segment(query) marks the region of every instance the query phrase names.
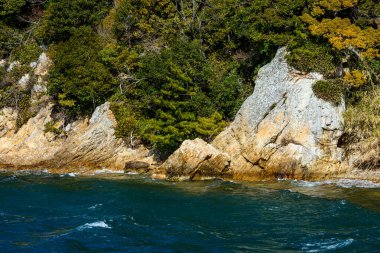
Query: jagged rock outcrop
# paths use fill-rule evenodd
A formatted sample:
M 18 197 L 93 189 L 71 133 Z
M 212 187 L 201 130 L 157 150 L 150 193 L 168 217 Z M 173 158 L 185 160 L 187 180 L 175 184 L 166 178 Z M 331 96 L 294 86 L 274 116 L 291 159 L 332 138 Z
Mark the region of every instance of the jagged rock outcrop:
M 230 169 L 230 164 L 231 160 L 228 154 L 220 152 L 211 145 L 200 139 L 196 139 L 191 141 L 190 140 L 183 142 L 180 148 L 173 153 L 160 168 L 165 171 L 169 179 L 177 178 L 186 179 L 191 179 L 215 177 L 227 177 L 228 175 L 232 176 Z
M 6 135 L 16 128 L 17 112 L 12 108 L 4 108 L 0 110 L 0 138 Z
M 126 162 L 142 162 L 149 165 L 154 164 L 153 157 L 149 154 L 149 150 L 141 146 L 136 149 L 129 148 L 122 140 L 115 137 L 116 120 L 110 109 L 109 103 L 105 103 L 97 108 L 90 119 L 82 119 L 65 126 L 62 116 L 52 117 L 52 105 L 49 105 L 50 98 L 47 93 L 47 78 L 52 62 L 44 51 L 35 62 L 30 63 L 32 71 L 23 75 L 16 85 L 24 89 L 30 89 L 31 95 L 31 111 L 37 115 L 31 119 L 18 130 L 17 125 L 18 110 L 10 108 L 0 108 L 0 167 L 5 168 L 49 169 L 59 172 L 71 172 L 92 171 L 101 168 L 120 170 L 124 169 Z M 7 71 L 11 71 L 19 62 L 15 61 L 9 64 Z M 7 62 L 5 60 L 0 63 L 5 66 Z
M 15 132 L 15 124 L 12 124 L 12 118 L 15 122 L 14 112 L 9 109 L 3 109 L 0 117 L 7 117 L 6 120 L 1 121 L 0 126 L 0 164 L 3 167 L 34 168 L 42 168 L 63 169 L 77 171 L 81 168 L 90 168 L 92 169 L 103 168 L 118 170 L 123 170 L 125 165 L 126 161 L 141 161 L 150 164 L 154 163 L 153 157 L 149 155 L 149 150 L 143 147 L 136 149 L 132 149 L 126 146 L 121 139 L 117 139 L 114 134 L 115 131 L 116 121 L 110 109 L 109 102 L 97 107 L 90 119 L 85 119 L 77 121 L 65 127 L 65 133 L 58 136 L 51 132 L 46 132 L 46 124 L 50 122 L 55 122 L 55 126 L 60 126 L 63 122 L 53 120 L 51 116 L 52 109 L 51 105 L 40 110 L 38 114 L 27 122 L 22 128 Z
M 257 179 L 280 177 L 309 179 L 326 177 L 340 172 L 340 163 L 342 159 L 342 152 L 337 143 L 343 132 L 344 124 L 342 115 L 345 109 L 344 102 L 339 105 L 334 105 L 318 98 L 313 94 L 312 85 L 317 81 L 323 79 L 323 76 L 317 73 L 302 73 L 290 67 L 286 61 L 286 50 L 282 47 L 273 60 L 259 71 L 254 92 L 244 103 L 238 113 L 233 123 L 211 142 L 214 149 L 229 156 L 231 161 L 230 168 L 234 179 L 252 180 Z M 181 148 L 169 158 L 170 166 L 164 167 L 169 175 L 174 171 L 178 175 L 189 176 L 192 170 L 187 168 L 193 168 L 193 159 L 186 159 Z M 195 141 L 192 146 L 186 149 L 187 154 L 196 153 L 203 149 L 205 144 L 198 145 Z M 222 166 L 211 170 L 223 171 Z
M 40 104 L 44 102 L 49 100 L 49 98 L 46 93 L 47 93 L 47 79 L 49 71 L 50 68 L 52 64 L 52 60 L 47 56 L 45 52 L 43 52 L 39 57 L 38 61 L 37 62 L 33 62 L 29 65 L 34 66 L 34 71 L 33 71 L 35 82 L 32 87 L 31 92 L 31 98 L 34 104 Z

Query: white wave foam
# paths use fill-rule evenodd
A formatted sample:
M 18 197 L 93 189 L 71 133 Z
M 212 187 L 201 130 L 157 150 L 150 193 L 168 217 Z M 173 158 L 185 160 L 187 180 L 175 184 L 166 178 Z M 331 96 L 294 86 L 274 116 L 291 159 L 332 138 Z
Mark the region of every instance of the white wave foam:
M 93 210 L 97 208 L 98 207 L 102 206 L 104 204 L 96 204 L 92 206 L 91 206 L 87 209 L 92 210 Z
M 380 188 L 380 184 L 365 180 L 361 180 L 345 179 L 340 179 L 335 182 L 336 185 L 343 188 L 350 188 L 354 187 L 361 188 Z
M 325 184 L 325 182 L 313 181 L 309 181 L 297 180 L 293 180 L 292 183 L 298 185 L 296 186 L 305 187 L 312 187 L 319 186 Z
M 70 177 L 76 177 L 76 174 L 74 173 L 68 173 L 67 175 Z
M 77 230 L 81 231 L 87 229 L 98 228 L 102 228 L 111 229 L 111 227 L 103 221 L 96 221 L 98 222 L 88 223 L 87 223 L 83 225 L 78 227 Z
M 353 187 L 360 188 L 380 188 L 380 183 L 377 183 L 366 180 L 352 179 L 340 179 L 338 180 L 315 181 L 311 181 L 295 180 L 291 180 L 291 183 L 297 186 L 302 187 L 313 187 L 325 185 L 335 185 L 339 187 L 346 188 L 355 188 Z
M 121 170 L 116 171 L 114 170 L 104 169 L 100 169 L 102 170 L 96 170 L 94 173 L 94 175 L 99 174 L 122 174 L 125 172 Z
M 335 250 L 346 247 L 351 244 L 354 240 L 350 238 L 345 240 L 330 239 L 326 241 L 322 242 L 314 243 L 306 243 L 302 249 L 303 251 L 311 253 L 315 252 L 319 252 L 327 250 Z

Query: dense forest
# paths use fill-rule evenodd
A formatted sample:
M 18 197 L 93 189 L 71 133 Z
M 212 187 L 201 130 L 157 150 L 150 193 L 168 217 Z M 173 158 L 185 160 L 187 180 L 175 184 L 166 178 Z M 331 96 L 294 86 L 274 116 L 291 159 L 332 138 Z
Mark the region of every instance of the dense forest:
M 63 115 L 67 122 L 91 114 L 97 106 L 109 100 L 118 123 L 116 134 L 132 146 L 142 143 L 150 147 L 163 158 L 170 154 L 183 140 L 198 137 L 210 141 L 231 121 L 244 100 L 254 90 L 254 80 L 259 68 L 271 60 L 279 47 L 286 46 L 289 52 L 287 61 L 301 72 L 317 71 L 324 75 L 325 81 L 317 82 L 313 88 L 315 95 L 332 103 L 341 103 L 343 97 L 347 103 L 345 142 L 363 142 L 379 146 L 380 132 L 380 4 L 378 0 L 113 0 L 0 0 L 0 59 L 7 59 L 0 67 L 0 108 L 8 106 L 20 110 L 18 122 L 20 126 L 36 113 L 30 94 L 33 78 L 26 89 L 16 84 L 24 74 L 32 70 L 33 64 L 44 50 L 53 61 L 48 77 L 47 91 L 54 104 L 55 113 Z M 16 62 L 20 63 L 10 68 L 11 63 Z

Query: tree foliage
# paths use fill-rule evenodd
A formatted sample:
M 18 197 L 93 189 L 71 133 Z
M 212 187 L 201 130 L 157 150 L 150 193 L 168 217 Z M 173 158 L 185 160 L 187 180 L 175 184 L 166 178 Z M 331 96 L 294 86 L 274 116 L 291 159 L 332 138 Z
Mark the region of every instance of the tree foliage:
M 106 14 L 111 5 L 112 1 L 106 0 L 89 1 L 87 0 L 51 0 L 46 11 L 45 12 L 44 17 L 37 31 L 38 36 L 46 43 L 63 41 L 68 39 L 75 33 L 76 29 L 83 26 L 87 26 L 95 28 Z
M 60 43 L 51 48 L 51 55 L 54 62 L 54 66 L 50 73 L 48 90 L 50 95 L 57 101 L 60 106 L 64 109 L 72 116 L 91 113 L 94 108 L 104 102 L 113 92 L 116 86 L 116 80 L 102 62 L 99 53 L 102 43 L 99 37 L 88 27 L 80 27 L 75 31 L 73 35 L 68 41 Z
M 148 141 L 160 150 L 173 151 L 183 140 L 197 137 L 195 136 L 211 137 L 225 126 L 222 115 L 218 113 L 211 96 L 211 85 L 208 78 L 211 72 L 210 67 L 203 53 L 199 43 L 179 40 L 172 43 L 172 48 L 163 50 L 158 54 L 154 53 L 146 55 L 142 60 L 142 66 L 139 71 L 137 76 L 142 80 L 138 88 L 141 89 L 143 105 L 143 114 L 144 118 L 143 125 L 140 129 L 142 138 Z M 212 129 L 210 125 L 216 127 Z
M 309 24 L 309 29 L 312 35 L 325 38 L 337 51 L 344 51 L 346 55 L 353 54 L 362 62 L 364 70 L 368 72 L 367 75 L 371 81 L 373 76 L 376 76 L 367 61 L 380 58 L 380 30 L 374 23 L 363 27 L 363 17 L 359 10 L 363 3 L 357 0 L 336 0 L 330 1 L 322 0 L 315 2 L 310 13 L 306 13 L 301 17 L 305 22 Z M 345 79 L 350 84 L 354 86 L 359 86 L 365 83 L 365 72 L 356 69 L 351 72 L 346 73 Z M 372 6 L 380 7 L 378 3 L 372 2 Z M 371 5 L 369 1 L 363 1 L 366 6 Z
M 40 53 L 47 50 L 54 63 L 48 77 L 48 92 L 59 110 L 70 118 L 91 114 L 96 106 L 108 100 L 117 120 L 116 135 L 127 140 L 132 147 L 142 142 L 155 148 L 162 156 L 166 156 L 185 139 L 199 137 L 209 141 L 232 120 L 243 101 L 254 90 L 254 79 L 259 68 L 270 61 L 279 47 L 287 46 L 289 52 L 287 59 L 292 66 L 303 72 L 317 71 L 323 74 L 326 80 L 316 84 L 313 88 L 317 96 L 333 103 L 339 103 L 345 94 L 349 96 L 378 84 L 380 76 L 380 32 L 380 3 L 376 0 L 222 0 L 101 0 L 97 1 L 79 0 L 0 0 L 0 57 L 9 60 L 0 70 L 2 91 L 7 98 L 22 97 L 25 93 L 15 88 L 20 77 L 31 70 L 30 62 L 35 61 Z M 11 61 L 17 61 L 21 64 L 8 73 L 7 69 Z
M 26 4 L 26 1 L 24 0 L 0 0 L 0 16 L 4 16 L 13 14 L 18 13 L 20 12 L 22 7 Z

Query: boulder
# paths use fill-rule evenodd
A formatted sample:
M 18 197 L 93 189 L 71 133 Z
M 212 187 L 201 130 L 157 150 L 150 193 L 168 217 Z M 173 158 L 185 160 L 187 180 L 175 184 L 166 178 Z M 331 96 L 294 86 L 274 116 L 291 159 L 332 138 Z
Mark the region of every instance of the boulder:
M 189 140 L 185 141 L 178 150 L 175 151 L 165 162 L 159 169 L 166 172 L 168 179 L 194 179 L 219 177 L 223 176 L 225 177 L 230 174 L 230 158 L 227 153 L 223 153 L 216 149 L 211 145 L 200 139 L 196 139 L 191 141 Z
M 150 169 L 150 164 L 145 162 L 139 161 L 129 161 L 125 164 L 124 171 L 127 172 L 131 172 L 136 171 L 144 173 L 147 173 Z

